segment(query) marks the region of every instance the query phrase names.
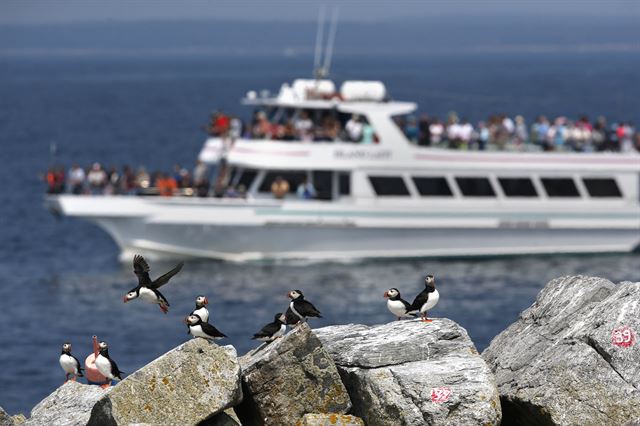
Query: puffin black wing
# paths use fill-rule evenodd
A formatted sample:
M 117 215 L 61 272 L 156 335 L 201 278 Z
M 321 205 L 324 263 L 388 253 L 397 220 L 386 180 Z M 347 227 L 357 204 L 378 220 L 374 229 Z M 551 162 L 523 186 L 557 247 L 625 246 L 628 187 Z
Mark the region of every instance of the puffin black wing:
M 290 325 L 294 325 L 300 322 L 300 318 L 292 311 L 290 307 L 289 307 L 285 313 L 285 324 Z
M 149 271 L 150 269 L 148 264 L 145 260 L 141 255 L 135 255 L 133 260 L 134 272 L 137 277 L 139 282 L 139 286 L 143 286 L 148 287 L 152 284 L 151 280 L 149 276 Z
M 78 359 L 75 356 L 68 354 L 75 360 L 78 371 L 78 377 L 84 377 L 83 373 L 83 369 Z
M 305 317 L 315 317 L 322 318 L 320 311 L 316 309 L 314 305 L 309 302 L 305 300 L 294 300 L 294 309 L 301 315 Z
M 259 332 L 254 334 L 252 338 L 253 339 L 255 339 L 263 337 L 270 337 L 278 331 L 279 331 L 281 327 L 281 323 L 275 322 L 271 322 L 263 327 Z
M 420 310 L 423 305 L 428 301 L 430 292 L 429 289 L 424 289 L 423 291 L 418 294 L 411 305 L 412 309 L 416 310 Z
M 178 265 L 168 272 L 158 278 L 151 283 L 148 287 L 156 289 L 169 282 L 169 280 L 181 270 L 184 265 L 184 262 L 180 262 Z
M 208 335 L 214 337 L 228 337 L 217 329 L 217 328 L 210 324 L 205 322 L 200 323 L 203 332 Z
M 109 359 L 111 366 L 111 372 L 113 376 L 121 380 L 122 380 L 121 374 L 123 373 L 119 370 L 119 369 L 115 361 L 114 360 L 109 358 Z

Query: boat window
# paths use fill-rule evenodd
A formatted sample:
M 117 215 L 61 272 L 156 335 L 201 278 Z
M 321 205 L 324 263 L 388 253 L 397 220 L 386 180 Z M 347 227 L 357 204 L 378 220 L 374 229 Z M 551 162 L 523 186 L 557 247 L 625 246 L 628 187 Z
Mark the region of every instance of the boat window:
M 332 171 L 312 171 L 312 182 L 314 187 L 316 191 L 316 199 L 323 200 L 332 200 Z
M 340 173 L 339 176 L 339 194 L 341 195 L 345 195 L 347 196 L 351 194 L 350 179 L 350 173 Z
M 288 171 L 274 171 L 272 172 L 268 172 L 260 186 L 259 191 L 262 192 L 271 192 L 271 186 L 275 179 L 280 176 L 289 183 L 289 193 L 295 193 L 300 183 L 302 183 L 306 176 L 306 172 Z
M 412 179 L 421 196 L 454 196 L 446 180 L 446 178 L 442 177 L 412 177 Z
M 456 177 L 456 181 L 461 191 L 464 196 L 479 197 L 491 197 L 495 196 L 495 193 L 488 178 L 484 177 Z
M 402 178 L 395 176 L 369 176 L 369 179 L 377 195 L 382 196 L 410 196 L 409 192 Z
M 537 197 L 538 195 L 535 188 L 530 178 L 506 178 L 502 177 L 498 179 L 504 193 L 508 197 Z
M 239 174 L 236 174 L 231 182 L 237 187 L 243 186 L 247 190 L 249 189 L 257 174 L 256 170 L 246 169 L 239 169 Z
M 588 192 L 591 197 L 622 197 L 621 192 L 616 182 L 613 178 L 584 178 L 583 181 L 586 187 Z
M 540 178 L 543 184 L 546 192 L 549 197 L 579 197 L 580 195 L 576 186 L 572 178 Z

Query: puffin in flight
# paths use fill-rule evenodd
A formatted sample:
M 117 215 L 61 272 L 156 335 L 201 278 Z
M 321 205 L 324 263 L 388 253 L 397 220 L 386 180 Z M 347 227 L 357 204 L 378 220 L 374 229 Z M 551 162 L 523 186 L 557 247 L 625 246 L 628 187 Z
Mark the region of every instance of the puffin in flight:
M 420 312 L 422 322 L 431 322 L 433 321 L 427 318 L 427 312 L 437 304 L 439 300 L 439 293 L 435 285 L 435 279 L 433 275 L 427 275 L 425 278 L 425 289 L 420 293 L 416 297 L 412 304 L 413 309 Z
M 103 341 L 99 343 L 99 354 L 95 361 L 95 365 L 99 372 L 109 380 L 109 382 L 101 386 L 101 387 L 105 388 L 110 386 L 112 380 L 122 380 L 121 374 L 122 374 L 114 360 L 110 358 L 108 351 L 108 346 L 106 342 Z
M 150 278 L 149 273 L 150 269 L 148 264 L 141 255 L 135 255 L 133 260 L 134 272 L 138 279 L 138 286 L 128 292 L 124 297 L 124 303 L 139 297 L 147 303 L 158 304 L 161 310 L 166 314 L 168 311 L 169 304 L 167 299 L 157 290 L 167 282 L 182 269 L 184 262 L 181 262 L 171 270 L 153 281 Z
M 387 306 L 390 312 L 394 314 L 397 318 L 399 320 L 404 317 L 416 317 L 416 311 L 409 302 L 401 298 L 399 290 L 395 288 L 390 288 L 384 293 L 384 297 L 387 298 Z
M 287 324 L 295 324 L 301 322 L 306 322 L 308 317 L 313 317 L 322 318 L 321 313 L 313 304 L 305 300 L 301 290 L 292 290 L 288 294 L 288 296 L 291 300 L 287 314 Z M 297 317 L 298 321 L 289 321 L 294 319 Z M 292 312 L 294 316 L 291 315 Z
M 274 321 L 266 325 L 258 332 L 253 335 L 252 339 L 253 339 L 265 342 L 271 342 L 280 337 L 284 335 L 286 331 L 286 316 L 282 313 L 277 313 L 274 317 Z
M 223 338 L 227 337 L 215 327 L 207 322 L 204 322 L 200 316 L 196 314 L 191 314 L 185 318 L 185 322 L 188 327 L 188 333 L 195 337 L 199 337 L 204 338 L 210 340 L 219 340 Z
M 80 363 L 78 359 L 74 357 L 71 353 L 72 344 L 67 342 L 62 345 L 62 349 L 61 354 L 59 360 L 60 365 L 66 374 L 66 379 L 65 383 L 69 380 L 69 376 L 72 375 L 71 381 L 76 381 L 76 377 L 83 377 L 83 370 Z
M 191 315 L 197 315 L 201 318 L 203 322 L 208 322 L 209 316 L 209 312 L 206 306 L 208 303 L 208 298 L 202 295 L 196 296 L 196 306 L 195 310 L 191 312 Z

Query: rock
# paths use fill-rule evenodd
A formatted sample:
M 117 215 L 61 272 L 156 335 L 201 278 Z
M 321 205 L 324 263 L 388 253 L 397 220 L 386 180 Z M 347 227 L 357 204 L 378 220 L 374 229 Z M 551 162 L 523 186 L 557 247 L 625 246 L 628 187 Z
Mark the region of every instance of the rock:
M 349 397 L 331 358 L 307 324 L 303 324 L 274 342 L 250 352 L 240 359 L 242 369 L 245 400 L 240 407 L 235 407 L 242 424 L 294 425 L 304 414 L 316 412 L 345 414 L 351 407 Z
M 27 419 L 26 418 L 24 414 L 21 413 L 11 416 L 14 425 L 21 425 L 25 423 Z
M 35 406 L 32 410 L 30 418 L 25 422 L 25 426 L 48 426 L 63 425 L 67 426 L 82 425 L 86 425 L 89 419 L 91 411 L 95 403 L 107 392 L 98 386 L 92 385 L 87 385 L 70 381 L 61 386 Z
M 336 414 L 332 413 L 326 414 L 321 414 L 311 413 L 303 416 L 303 417 L 300 421 L 296 423 L 296 426 L 365 426 L 364 421 L 357 417 L 350 415 Z
M 320 328 L 314 331 L 336 363 L 353 403 L 351 413 L 363 419 L 367 425 L 454 425 L 500 424 L 501 416 L 499 397 L 490 369 L 479 355 L 465 330 L 453 321 L 446 319 L 435 319 L 430 323 L 423 323 L 418 320 L 393 321 L 387 324 L 372 326 L 350 324 Z
M 231 346 L 220 347 L 203 339 L 192 339 L 168 352 L 129 376 L 112 388 L 96 404 L 91 413 L 89 425 L 127 425 L 131 423 L 142 423 L 150 425 L 164 425 L 169 424 L 194 425 L 239 403 L 242 399 L 240 367 L 237 361 L 235 349 Z
M 13 420 L 13 424 L 15 425 L 19 425 L 24 424 L 27 420 L 28 419 L 24 416 L 25 415 L 21 413 L 19 414 L 15 414 L 12 416 L 11 417 Z
M 218 414 L 213 417 L 203 421 L 198 424 L 198 426 L 242 426 L 238 418 L 235 413 L 232 409 L 228 409 Z
M 24 415 L 21 414 L 12 416 L 7 413 L 1 406 L 0 408 L 0 426 L 13 426 L 19 424 L 24 423 Z M 18 420 L 21 419 L 22 421 Z
M 482 355 L 494 370 L 503 406 L 504 424 L 603 425 L 619 425 L 640 420 L 640 350 L 637 334 L 640 330 L 640 283 L 627 282 L 616 285 L 605 279 L 581 276 L 556 278 L 547 284 L 531 307 L 522 312 L 518 320 L 497 336 Z

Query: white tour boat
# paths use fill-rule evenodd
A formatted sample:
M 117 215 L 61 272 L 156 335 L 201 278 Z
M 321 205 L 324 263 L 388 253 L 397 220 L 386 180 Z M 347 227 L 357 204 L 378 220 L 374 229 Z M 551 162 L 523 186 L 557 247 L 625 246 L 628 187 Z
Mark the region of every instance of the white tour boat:
M 348 260 L 361 258 L 483 256 L 550 253 L 630 252 L 640 245 L 640 156 L 636 153 L 605 153 L 460 151 L 418 146 L 410 142 L 394 121 L 394 117 L 415 112 L 415 103 L 390 101 L 381 82 L 345 81 L 339 90 L 327 79 L 301 80 L 283 85 L 276 97 L 258 96 L 250 91 L 243 102 L 277 117 L 297 117 L 303 110 L 311 116 L 331 116 L 343 122 L 356 113 L 375 130 L 375 143 L 366 144 L 343 141 L 312 142 L 208 137 L 198 159 L 215 166 L 224 155 L 228 165 L 226 181 L 232 185 L 246 185 L 246 198 L 216 198 L 109 195 L 57 195 L 46 198 L 50 208 L 64 215 L 86 219 L 105 229 L 120 247 L 122 260 L 129 260 L 136 252 L 152 258 L 210 258 L 238 261 L 273 259 Z M 296 186 L 305 177 L 316 186 L 319 197 L 306 201 L 295 196 Z M 275 199 L 269 189 L 276 176 L 285 177 L 292 191 L 282 199 Z

